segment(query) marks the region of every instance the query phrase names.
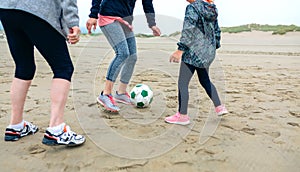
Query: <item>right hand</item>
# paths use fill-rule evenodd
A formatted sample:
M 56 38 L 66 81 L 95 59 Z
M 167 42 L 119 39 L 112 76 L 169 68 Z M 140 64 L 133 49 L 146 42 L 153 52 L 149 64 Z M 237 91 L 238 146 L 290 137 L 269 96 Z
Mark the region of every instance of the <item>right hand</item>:
M 80 28 L 77 26 L 75 26 L 69 29 L 69 33 L 67 37 L 68 38 L 68 42 L 71 44 L 75 44 L 79 41 L 80 37 L 80 32 L 81 34 Z
M 88 35 L 89 34 L 93 33 L 91 31 L 93 27 L 93 31 L 95 31 L 97 26 L 97 19 L 93 18 L 89 18 L 87 22 L 86 23 L 86 27 L 88 31 Z
M 180 50 L 176 50 L 170 57 L 169 62 L 172 62 L 179 63 L 182 57 L 183 53 L 184 52 Z
M 151 29 L 153 33 L 154 36 L 160 36 L 161 34 L 161 33 L 160 29 L 156 26 L 152 26 Z

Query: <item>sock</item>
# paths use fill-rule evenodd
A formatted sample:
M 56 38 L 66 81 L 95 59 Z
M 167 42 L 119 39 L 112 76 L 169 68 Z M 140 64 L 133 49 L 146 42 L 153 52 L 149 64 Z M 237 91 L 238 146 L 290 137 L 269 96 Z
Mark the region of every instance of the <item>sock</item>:
M 22 122 L 17 124 L 11 125 L 10 125 L 6 128 L 12 128 L 13 129 L 20 130 L 24 128 L 24 122 L 26 121 L 22 120 Z
M 62 131 L 63 131 L 65 124 L 66 123 L 61 123 L 63 124 L 60 124 L 54 127 L 48 127 L 47 129 L 50 133 L 55 134 L 60 134 L 61 132 Z

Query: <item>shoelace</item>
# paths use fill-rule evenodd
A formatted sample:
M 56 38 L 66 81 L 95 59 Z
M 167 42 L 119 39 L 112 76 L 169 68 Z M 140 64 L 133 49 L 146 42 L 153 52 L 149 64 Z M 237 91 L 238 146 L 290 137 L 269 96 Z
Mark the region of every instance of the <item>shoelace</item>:
M 65 133 L 63 133 L 67 140 L 72 140 L 73 136 L 74 137 L 76 138 L 77 134 L 71 130 L 69 126 L 67 125 L 65 125 L 63 131 Z
M 180 113 L 176 113 L 175 115 L 178 119 L 179 118 L 181 117 Z
M 225 110 L 225 107 L 224 106 L 220 106 L 216 108 L 216 111 L 219 112 Z
M 30 129 L 34 129 L 36 127 L 32 124 L 30 123 L 26 123 L 25 121 L 24 126 L 25 128 L 26 124 Z
M 117 105 L 116 104 L 112 96 L 111 95 L 107 95 L 113 105 Z

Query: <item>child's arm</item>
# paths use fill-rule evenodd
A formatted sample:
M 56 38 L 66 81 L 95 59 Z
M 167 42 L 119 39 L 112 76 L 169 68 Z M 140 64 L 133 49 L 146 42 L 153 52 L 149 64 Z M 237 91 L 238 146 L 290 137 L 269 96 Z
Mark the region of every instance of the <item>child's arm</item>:
M 181 35 L 180 42 L 176 45 L 178 45 L 178 50 L 185 51 L 189 50 L 190 45 L 193 44 L 195 39 L 193 37 L 198 35 L 194 35 L 196 27 L 197 22 L 199 19 L 199 17 L 196 10 L 192 5 L 188 5 L 186 9 L 184 21 L 183 25 L 183 29 Z
M 221 38 L 221 31 L 218 24 L 218 20 L 216 20 L 214 24 L 215 35 L 216 41 L 216 49 L 220 48 L 221 46 L 220 42 Z

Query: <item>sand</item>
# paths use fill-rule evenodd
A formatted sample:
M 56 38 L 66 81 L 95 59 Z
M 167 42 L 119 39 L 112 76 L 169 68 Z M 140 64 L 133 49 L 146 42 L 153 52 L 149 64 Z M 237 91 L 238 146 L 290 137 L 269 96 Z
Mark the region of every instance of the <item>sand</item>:
M 25 119 L 32 122 L 40 127 L 40 131 L 34 135 L 23 138 L 16 142 L 4 142 L 4 131 L 9 122 L 10 114 L 10 107 L 9 90 L 14 71 L 14 66 L 4 37 L 0 39 L 0 108 L 0 129 L 3 133 L 0 137 L 0 172 L 13 171 L 121 171 L 139 172 L 160 171 L 164 172 L 183 171 L 189 172 L 198 171 L 246 172 L 250 171 L 261 172 L 267 171 L 280 172 L 298 172 L 300 168 L 300 55 L 300 32 L 283 35 L 273 35 L 268 32 L 252 32 L 248 33 L 231 34 L 223 33 L 222 38 L 222 48 L 218 49 L 217 57 L 211 67 L 210 73 L 222 99 L 231 113 L 221 118 L 216 117 L 213 111 L 212 103 L 206 95 L 195 77 L 190 84 L 190 92 L 189 113 L 192 119 L 192 124 L 185 126 L 178 126 L 167 124 L 162 120 L 177 111 L 177 82 L 179 65 L 168 63 L 169 56 L 176 48 L 177 38 L 137 38 L 138 52 L 138 61 L 130 84 L 130 88 L 139 83 L 150 85 L 154 92 L 154 100 L 150 108 L 141 109 L 120 105 L 122 111 L 117 115 L 113 115 L 103 112 L 94 99 L 103 88 L 106 70 L 110 61 L 113 56 L 113 52 L 103 36 L 82 36 L 80 44 L 70 46 L 70 52 L 72 56 L 75 68 L 72 85 L 65 114 L 65 120 L 75 132 L 86 135 L 87 141 L 82 147 L 68 148 L 61 146 L 49 147 L 41 143 L 42 138 L 49 121 L 49 91 L 52 75 L 50 69 L 40 54 L 36 52 L 37 73 L 28 94 L 25 109 Z

